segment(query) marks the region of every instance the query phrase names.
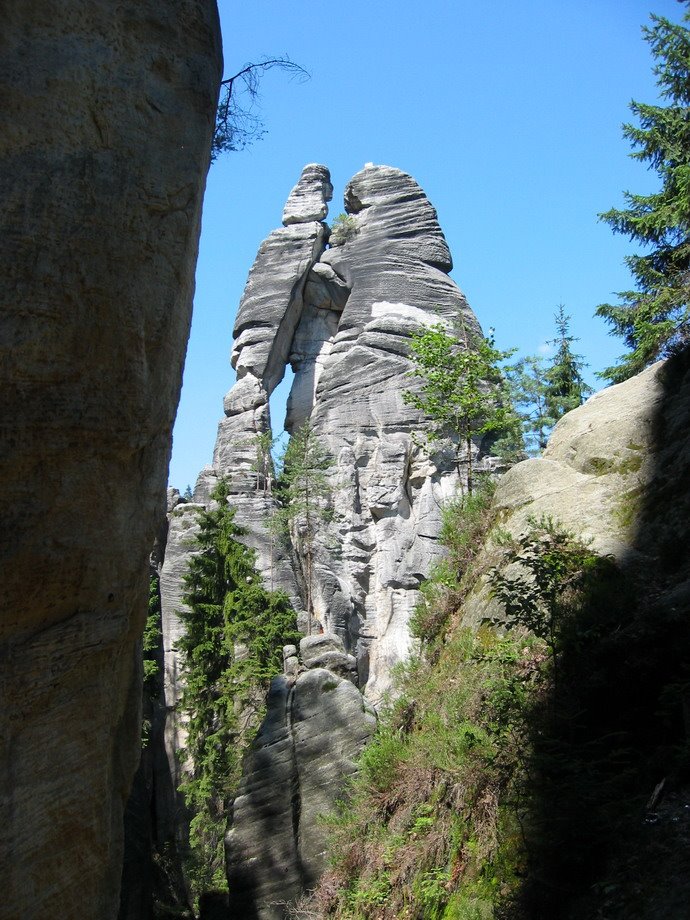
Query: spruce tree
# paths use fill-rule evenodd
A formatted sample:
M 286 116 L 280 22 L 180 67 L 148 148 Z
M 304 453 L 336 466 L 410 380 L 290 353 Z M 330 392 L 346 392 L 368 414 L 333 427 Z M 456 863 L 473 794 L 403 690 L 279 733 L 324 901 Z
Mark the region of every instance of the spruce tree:
M 570 334 L 570 316 L 565 313 L 564 305 L 560 304 L 554 317 L 557 335 L 549 344 L 555 346 L 556 352 L 544 374 L 546 413 L 552 425 L 567 412 L 581 405 L 592 390 L 585 382 L 582 373 L 585 366 L 582 356 L 573 352 L 572 344 L 579 340 Z
M 642 28 L 656 62 L 654 69 L 664 106 L 632 102 L 630 107 L 640 125 L 625 124 L 622 131 L 633 147 L 632 157 L 646 163 L 657 172 L 662 184 L 659 191 L 646 195 L 625 193 L 626 209 L 613 208 L 599 216 L 618 233 L 625 234 L 642 245 L 643 253 L 629 256 L 626 260 L 635 280 L 636 290 L 619 292 L 620 304 L 601 304 L 595 312 L 611 325 L 613 334 L 621 336 L 630 351 L 619 359 L 619 363 L 605 369 L 600 376 L 615 383 L 628 378 L 659 358 L 666 356 L 686 345 L 690 336 L 689 292 L 690 287 L 690 28 L 653 14 L 652 26 Z M 685 12 L 683 22 L 690 22 L 690 11 Z
M 229 486 L 222 480 L 212 494 L 214 503 L 209 510 L 199 512 L 198 553 L 191 557 L 185 581 L 185 608 L 179 613 L 185 630 L 176 646 L 183 656 L 184 689 L 180 708 L 186 717 L 187 755 L 193 770 L 182 789 L 193 816 L 189 829 L 193 860 L 188 870 L 196 895 L 210 887 L 225 887 L 223 844 L 229 808 L 240 776 L 242 755 L 262 716 L 263 703 L 270 679 L 282 670 L 282 645 L 297 640 L 295 614 L 286 595 L 265 590 L 255 568 L 253 551 L 239 541 L 242 531 L 235 521 L 234 509 L 228 504 Z

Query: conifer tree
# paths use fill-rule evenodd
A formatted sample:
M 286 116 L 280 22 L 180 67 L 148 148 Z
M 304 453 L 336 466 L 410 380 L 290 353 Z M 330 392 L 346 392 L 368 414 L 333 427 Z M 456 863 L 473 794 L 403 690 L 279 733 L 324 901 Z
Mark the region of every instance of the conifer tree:
M 564 305 L 560 304 L 554 317 L 557 335 L 549 344 L 555 346 L 556 352 L 544 375 L 545 388 L 544 395 L 547 413 L 552 425 L 566 413 L 579 406 L 593 390 L 585 383 L 582 373 L 585 366 L 582 356 L 573 352 L 572 344 L 579 340 L 570 334 L 570 316 L 565 313 Z
M 328 471 L 333 463 L 323 447 L 311 422 L 307 419 L 292 435 L 283 454 L 281 481 L 282 512 L 280 516 L 285 527 L 295 529 L 299 538 L 304 557 L 304 576 L 308 622 L 308 632 L 311 633 L 313 617 L 313 569 L 318 536 L 330 515 L 329 501 L 330 491 Z
M 633 147 L 632 157 L 646 163 L 657 172 L 662 184 L 659 191 L 646 195 L 625 193 L 626 209 L 613 208 L 599 216 L 618 232 L 643 245 L 643 253 L 629 256 L 626 260 L 635 280 L 636 290 L 619 292 L 620 304 L 601 304 L 595 312 L 611 325 L 613 334 L 621 336 L 630 351 L 619 359 L 619 363 L 605 369 L 599 376 L 617 383 L 637 373 L 650 363 L 685 346 L 690 338 L 689 292 L 690 288 L 690 28 L 653 14 L 651 27 L 642 28 L 656 62 L 654 69 L 664 106 L 632 102 L 630 107 L 640 125 L 625 124 L 622 131 Z M 690 22 L 690 11 L 685 12 L 683 22 Z
M 260 720 L 269 679 L 282 670 L 282 645 L 297 640 L 295 614 L 285 594 L 266 591 L 254 566 L 254 553 L 237 539 L 243 533 L 235 521 L 234 509 L 228 504 L 229 485 L 222 480 L 212 494 L 214 502 L 210 509 L 199 513 L 198 553 L 191 557 L 185 581 L 185 608 L 179 613 L 185 630 L 176 647 L 183 655 L 184 685 L 181 708 L 187 719 L 187 756 L 192 765 L 192 774 L 182 787 L 187 803 L 194 815 L 190 825 L 190 842 L 195 859 L 188 871 L 197 894 L 209 887 L 225 887 L 223 845 L 229 807 L 240 776 L 242 754 Z

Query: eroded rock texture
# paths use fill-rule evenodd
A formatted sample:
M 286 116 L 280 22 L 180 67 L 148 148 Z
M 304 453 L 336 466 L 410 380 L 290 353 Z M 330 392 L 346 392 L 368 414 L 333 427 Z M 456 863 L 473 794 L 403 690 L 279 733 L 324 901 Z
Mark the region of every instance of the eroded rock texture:
M 269 695 L 267 715 L 246 762 L 243 779 L 233 806 L 233 815 L 226 841 L 231 916 L 268 920 L 283 920 L 286 904 L 295 901 L 305 889 L 312 887 L 324 868 L 325 832 L 317 817 L 331 812 L 344 790 L 347 777 L 355 771 L 355 760 L 375 728 L 377 716 L 350 679 L 354 661 L 349 662 L 342 643 L 336 636 L 320 635 L 301 640 L 301 665 L 294 647 L 286 647 L 286 676 L 274 678 Z
M 332 504 L 336 522 L 321 535 L 315 563 L 314 616 L 322 627 L 339 635 L 358 661 L 360 681 L 370 699 L 378 701 L 390 684 L 390 668 L 410 652 L 408 624 L 420 584 L 440 552 L 437 540 L 442 502 L 456 491 L 457 477 L 449 456 L 428 457 L 412 437 L 424 425 L 418 412 L 405 405 L 402 394 L 410 387 L 409 337 L 425 324 L 444 322 L 450 327 L 461 319 L 472 332 L 480 329 L 464 297 L 448 275 L 453 263 L 433 208 L 412 176 L 386 166 L 369 166 L 348 184 L 344 203 L 351 218 L 339 245 L 328 246 L 329 228 L 322 221 L 332 192 L 328 170 L 312 163 L 305 168 L 284 209 L 284 227 L 273 232 L 262 245 L 249 276 L 236 321 L 233 362 L 239 378 L 226 397 L 212 467 L 200 478 L 207 492 L 209 477 L 229 476 L 239 520 L 248 528 L 247 541 L 256 548 L 265 580 L 288 591 L 300 611 L 301 555 L 298 533 L 292 550 L 269 538 L 266 525 L 274 504 L 264 477 L 257 470 L 256 439 L 271 429 L 268 400 L 289 362 L 295 373 L 285 423 L 290 432 L 309 419 L 331 459 Z
M 690 413 L 690 376 L 681 360 L 654 365 L 629 380 L 596 393 L 584 405 L 565 415 L 557 424 L 542 456 L 519 463 L 500 479 L 494 502 L 502 526 L 516 536 L 526 533 L 532 521 L 551 517 L 601 555 L 610 554 L 622 565 L 637 571 L 666 570 L 670 558 L 678 559 L 678 577 L 690 579 L 687 546 L 688 499 L 681 485 L 690 477 L 690 452 L 685 431 Z M 484 589 L 466 600 L 467 624 L 477 626 L 484 618 L 499 615 L 499 608 Z
M 5 249 L 0 350 L 1 481 L 4 513 L 0 552 L 2 592 L 2 738 L 0 742 L 4 884 L 1 913 L 7 917 L 110 918 L 117 912 L 122 856 L 122 809 L 139 756 L 141 686 L 139 640 L 146 614 L 149 555 L 164 504 L 166 473 L 190 315 L 201 206 L 221 65 L 217 16 L 213 0 L 93 2 L 34 0 L 4 4 L 1 45 L 0 218 Z

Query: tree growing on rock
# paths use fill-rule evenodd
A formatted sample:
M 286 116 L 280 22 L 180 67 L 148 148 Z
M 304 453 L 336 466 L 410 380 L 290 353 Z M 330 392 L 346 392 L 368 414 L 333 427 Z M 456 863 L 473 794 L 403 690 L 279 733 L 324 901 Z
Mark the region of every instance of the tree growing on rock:
M 318 537 L 323 526 L 330 517 L 329 499 L 330 491 L 328 472 L 333 463 L 323 447 L 311 422 L 307 419 L 291 436 L 283 456 L 281 480 L 281 493 L 282 507 L 279 518 L 285 528 L 296 533 L 302 550 L 304 562 L 305 603 L 308 620 L 308 633 L 312 632 L 313 616 L 313 597 L 314 561 Z
M 221 93 L 216 116 L 216 124 L 212 144 L 211 156 L 213 161 L 220 153 L 242 150 L 265 134 L 264 124 L 253 109 L 259 97 L 259 87 L 261 78 L 267 71 L 276 68 L 286 71 L 292 76 L 304 80 L 309 78 L 309 73 L 285 55 L 247 64 L 232 76 L 221 81 Z
M 461 477 L 463 460 L 467 470 L 467 490 L 471 495 L 473 488 L 473 439 L 492 433 L 503 433 L 514 424 L 514 417 L 510 406 L 504 397 L 504 379 L 500 364 L 514 352 L 497 350 L 492 339 L 472 334 L 462 322 L 454 336 L 442 322 L 421 329 L 411 337 L 410 354 L 414 366 L 409 375 L 421 381 L 419 388 L 407 390 L 403 395 L 405 403 L 424 413 L 429 421 L 426 437 L 429 444 L 444 441 L 453 445 L 457 472 Z
M 659 191 L 646 195 L 625 192 L 626 208 L 612 208 L 599 216 L 615 230 L 642 244 L 644 251 L 627 257 L 626 261 L 635 280 L 636 290 L 618 292 L 619 304 L 601 304 L 595 312 L 611 325 L 613 334 L 620 336 L 631 351 L 620 358 L 618 363 L 605 369 L 600 376 L 615 383 L 625 380 L 659 358 L 667 356 L 686 345 L 690 337 L 689 293 L 690 289 L 690 28 L 653 14 L 651 27 L 642 28 L 656 62 L 654 69 L 661 96 L 668 104 L 656 105 L 632 102 L 631 111 L 639 120 L 639 125 L 625 124 L 622 131 L 633 147 L 632 157 L 646 163 L 657 172 L 662 184 Z M 683 16 L 686 23 L 690 21 L 689 11 Z
M 184 608 L 179 613 L 185 630 L 176 647 L 183 655 L 184 685 L 181 707 L 187 718 L 187 753 L 193 771 L 181 789 L 193 816 L 190 826 L 191 863 L 187 870 L 197 896 L 209 887 L 225 887 L 223 843 L 230 804 L 240 777 L 242 754 L 261 719 L 265 696 L 271 678 L 282 670 L 282 645 L 297 640 L 295 614 L 285 594 L 265 590 L 254 565 L 254 553 L 237 539 L 243 533 L 228 502 L 229 486 L 222 480 L 212 494 L 214 502 L 210 509 L 199 513 L 200 530 L 196 540 L 198 553 L 191 557 L 185 580 Z

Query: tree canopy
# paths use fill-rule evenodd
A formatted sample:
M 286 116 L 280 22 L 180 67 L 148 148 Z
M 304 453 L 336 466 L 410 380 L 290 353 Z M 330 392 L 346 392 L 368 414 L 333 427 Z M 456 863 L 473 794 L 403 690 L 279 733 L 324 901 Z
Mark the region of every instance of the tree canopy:
M 460 476 L 463 459 L 467 467 L 467 489 L 471 494 L 473 486 L 472 440 L 487 434 L 504 432 L 511 424 L 512 414 L 509 404 L 503 398 L 503 374 L 498 364 L 513 353 L 497 349 L 492 340 L 480 335 L 472 335 L 465 325 L 460 323 L 456 335 L 450 333 L 443 323 L 437 323 L 421 330 L 412 336 L 410 350 L 414 367 L 409 376 L 421 380 L 421 385 L 404 393 L 404 402 L 425 413 L 430 423 L 426 435 L 429 443 L 445 440 L 454 444 L 456 467 Z
M 667 356 L 685 345 L 690 337 L 690 319 L 688 302 L 690 259 L 690 28 L 653 14 L 652 25 L 642 29 L 656 62 L 654 69 L 664 106 L 633 102 L 630 107 L 640 124 L 625 124 L 622 131 L 633 147 L 632 157 L 648 164 L 660 176 L 661 188 L 652 194 L 642 195 L 625 192 L 626 209 L 612 208 L 599 216 L 618 233 L 625 234 L 642 245 L 644 252 L 628 256 L 626 261 L 635 280 L 636 290 L 618 292 L 619 304 L 600 304 L 596 312 L 611 325 L 613 334 L 621 336 L 630 351 L 619 359 L 619 363 L 605 369 L 600 376 L 615 383 L 628 378 L 659 358 Z M 690 11 L 685 11 L 684 22 L 690 22 Z

